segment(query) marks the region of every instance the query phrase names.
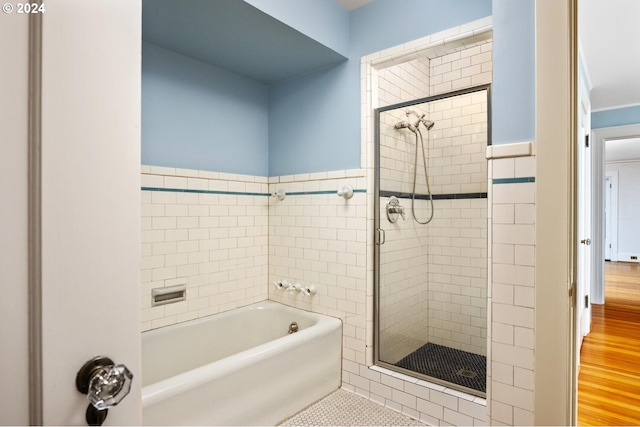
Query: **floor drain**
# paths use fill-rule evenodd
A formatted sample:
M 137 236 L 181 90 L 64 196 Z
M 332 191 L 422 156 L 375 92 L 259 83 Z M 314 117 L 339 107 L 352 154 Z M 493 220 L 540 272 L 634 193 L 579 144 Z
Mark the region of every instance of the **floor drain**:
M 455 373 L 460 376 L 462 376 L 468 378 L 475 378 L 478 374 L 479 373 L 475 372 L 469 370 L 463 369 L 461 369 Z

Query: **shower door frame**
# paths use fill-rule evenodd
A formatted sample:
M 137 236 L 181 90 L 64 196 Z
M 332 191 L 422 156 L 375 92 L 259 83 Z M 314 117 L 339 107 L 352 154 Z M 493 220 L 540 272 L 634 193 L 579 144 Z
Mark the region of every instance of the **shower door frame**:
M 387 111 L 409 107 L 425 103 L 477 92 L 485 91 L 487 98 L 487 147 L 492 145 L 491 120 L 491 83 L 488 83 L 453 91 L 381 107 L 374 108 L 374 228 L 374 267 L 373 271 L 374 281 L 374 331 L 373 364 L 377 366 L 415 378 L 444 386 L 480 397 L 486 397 L 486 393 L 433 377 L 429 376 L 385 362 L 380 359 L 380 261 L 380 246 L 385 243 L 385 231 L 380 228 L 380 114 Z M 489 284 L 489 278 L 487 278 L 487 288 Z

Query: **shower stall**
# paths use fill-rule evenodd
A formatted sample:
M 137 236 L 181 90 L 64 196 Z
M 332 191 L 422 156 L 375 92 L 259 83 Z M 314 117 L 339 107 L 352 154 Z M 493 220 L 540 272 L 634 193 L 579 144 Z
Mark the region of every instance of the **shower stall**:
M 375 226 L 377 233 L 375 252 L 376 311 L 375 352 L 376 365 L 480 396 L 486 394 L 487 308 L 487 163 L 485 154 L 490 135 L 489 84 L 382 107 L 375 110 L 376 153 Z

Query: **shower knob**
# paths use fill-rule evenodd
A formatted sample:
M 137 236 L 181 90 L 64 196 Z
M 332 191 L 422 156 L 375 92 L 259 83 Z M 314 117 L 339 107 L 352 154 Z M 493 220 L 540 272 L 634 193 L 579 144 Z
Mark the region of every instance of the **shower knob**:
M 401 216 L 404 221 L 405 219 L 404 206 L 400 205 L 399 201 L 396 196 L 391 196 L 386 206 L 386 211 L 387 217 L 390 223 L 396 223 L 398 219 L 398 216 Z
M 133 375 L 126 366 L 121 364 L 117 365 L 109 358 L 102 356 L 97 356 L 85 363 L 76 375 L 76 387 L 81 393 L 86 394 L 91 403 L 87 409 L 86 417 L 89 425 L 100 425 L 106 417 L 108 408 L 118 405 L 130 392 Z

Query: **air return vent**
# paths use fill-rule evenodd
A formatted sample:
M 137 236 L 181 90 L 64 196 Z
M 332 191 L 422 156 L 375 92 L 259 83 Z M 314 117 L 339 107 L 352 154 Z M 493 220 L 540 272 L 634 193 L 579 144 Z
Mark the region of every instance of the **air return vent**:
M 186 299 L 186 284 L 181 284 L 172 286 L 152 289 L 152 306 L 155 306 L 173 303 L 183 301 Z

